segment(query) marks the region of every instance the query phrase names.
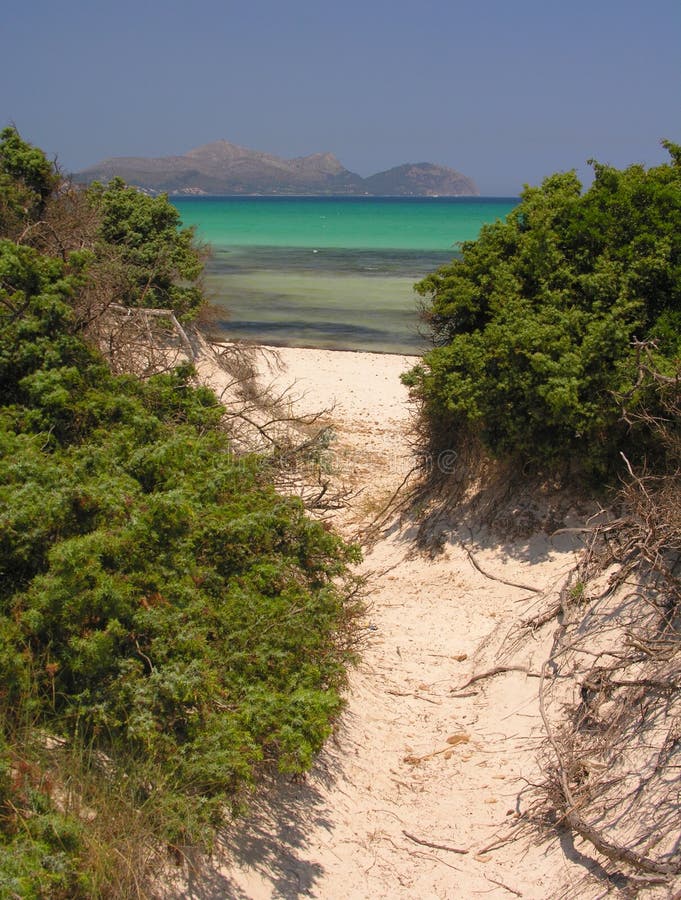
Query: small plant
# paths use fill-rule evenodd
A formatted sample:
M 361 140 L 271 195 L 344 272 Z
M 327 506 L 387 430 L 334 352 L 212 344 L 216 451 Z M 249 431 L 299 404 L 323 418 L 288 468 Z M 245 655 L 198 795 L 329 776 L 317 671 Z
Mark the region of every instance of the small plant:
M 586 584 L 582 581 L 577 581 L 570 589 L 568 593 L 569 599 L 578 605 L 583 603 L 586 598 Z

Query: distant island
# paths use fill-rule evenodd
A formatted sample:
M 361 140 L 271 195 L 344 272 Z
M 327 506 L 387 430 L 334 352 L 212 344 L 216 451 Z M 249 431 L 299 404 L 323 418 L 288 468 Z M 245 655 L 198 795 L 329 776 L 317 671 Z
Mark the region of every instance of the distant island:
M 115 157 L 104 160 L 74 175 L 77 182 L 108 181 L 117 176 L 122 177 L 126 182 L 152 194 L 163 193 L 185 196 L 222 195 L 316 195 L 448 197 L 457 196 L 476 196 L 480 193 L 473 180 L 453 169 L 425 162 L 404 164 L 365 178 L 346 169 L 332 153 L 319 153 L 292 159 L 284 159 L 267 153 L 251 150 L 222 139 L 191 150 L 184 155 L 153 158 L 135 157 Z

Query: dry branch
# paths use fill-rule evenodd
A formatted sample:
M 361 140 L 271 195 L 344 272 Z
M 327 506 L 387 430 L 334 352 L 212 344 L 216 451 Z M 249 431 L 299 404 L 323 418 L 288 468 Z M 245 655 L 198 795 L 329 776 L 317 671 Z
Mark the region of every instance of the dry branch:
M 651 468 L 636 466 L 622 453 L 626 474 L 618 499 L 620 515 L 590 530 L 590 539 L 570 580 L 562 588 L 559 601 L 544 616 L 561 613 L 550 654 L 542 668 L 539 692 L 540 712 L 547 738 L 543 767 L 545 778 L 533 821 L 555 821 L 590 843 L 597 853 L 616 865 L 651 874 L 647 879 L 627 876 L 634 883 L 669 883 L 681 874 L 679 803 L 681 788 L 681 468 L 681 378 L 658 375 L 652 367 L 649 347 L 639 345 L 641 363 L 635 389 L 622 399 L 627 403 L 643 385 L 657 392 L 654 414 L 646 409 L 624 409 L 623 416 L 632 426 L 644 427 L 651 436 Z
M 523 893 L 513 888 L 501 881 L 486 875 L 485 877 L 489 882 L 501 887 L 518 897 L 523 897 Z
M 500 665 L 481 673 L 474 675 L 461 685 L 450 690 L 456 692 L 462 691 L 471 685 L 481 680 L 493 677 L 496 675 L 514 671 L 525 673 L 529 677 L 540 677 L 540 674 L 530 671 L 527 666 L 515 665 Z
M 484 570 L 478 562 L 470 549 L 466 544 L 462 542 L 462 546 L 466 552 L 468 557 L 472 564 L 483 576 L 487 578 L 509 586 L 539 594 L 543 593 L 542 589 L 522 583 L 513 582 L 492 574 Z
M 469 853 L 468 849 L 457 848 L 452 846 L 428 841 L 420 838 L 404 830 L 401 832 L 410 840 L 420 845 L 429 847 L 429 848 L 442 850 L 462 855 L 465 855 Z

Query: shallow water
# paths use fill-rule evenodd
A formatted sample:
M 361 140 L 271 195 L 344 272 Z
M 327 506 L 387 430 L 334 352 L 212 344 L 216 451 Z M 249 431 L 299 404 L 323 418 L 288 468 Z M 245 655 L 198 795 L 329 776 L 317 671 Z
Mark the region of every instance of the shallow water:
M 415 282 L 454 257 L 458 242 L 476 238 L 482 224 L 506 216 L 518 201 L 511 199 L 469 198 L 444 199 L 308 198 L 195 198 L 174 200 L 185 224 L 196 226 L 198 238 L 211 244 L 213 254 L 207 266 L 207 286 L 216 310 L 216 326 L 219 336 L 281 345 L 407 353 L 421 353 L 426 344 L 419 334 L 418 298 L 412 288 Z

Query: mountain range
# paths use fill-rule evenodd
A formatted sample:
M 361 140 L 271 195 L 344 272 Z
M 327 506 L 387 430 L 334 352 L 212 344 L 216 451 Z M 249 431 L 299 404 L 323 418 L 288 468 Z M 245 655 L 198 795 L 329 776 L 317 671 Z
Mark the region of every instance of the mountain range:
M 453 169 L 425 162 L 404 164 L 365 178 L 346 169 L 332 153 L 319 153 L 292 159 L 284 159 L 268 153 L 251 150 L 221 139 L 191 150 L 184 155 L 152 158 L 138 157 L 115 157 L 104 160 L 74 175 L 78 182 L 107 181 L 119 175 L 128 183 L 151 193 L 165 192 L 171 195 L 333 195 L 406 196 L 470 196 L 480 194 L 472 180 Z

